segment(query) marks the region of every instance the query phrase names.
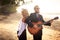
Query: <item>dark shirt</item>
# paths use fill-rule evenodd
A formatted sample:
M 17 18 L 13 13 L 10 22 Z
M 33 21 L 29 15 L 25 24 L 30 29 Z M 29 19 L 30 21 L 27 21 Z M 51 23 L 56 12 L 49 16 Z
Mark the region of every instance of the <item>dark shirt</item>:
M 49 22 L 45 22 L 43 19 L 42 15 L 41 15 L 37 13 L 31 13 L 31 15 L 27 18 L 25 22 L 29 25 L 27 26 L 33 27 L 33 26 L 32 22 L 36 22 L 40 21 L 46 24 L 43 25 L 49 25 L 50 27 L 51 23 Z

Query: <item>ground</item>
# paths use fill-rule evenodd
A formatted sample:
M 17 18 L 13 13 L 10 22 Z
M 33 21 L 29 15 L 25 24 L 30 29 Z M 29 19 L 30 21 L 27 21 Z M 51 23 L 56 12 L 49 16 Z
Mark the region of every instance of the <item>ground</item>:
M 19 16 L 18 14 L 13 14 L 8 17 L 7 19 L 4 19 L 4 20 L 0 21 L 0 40 L 4 40 L 2 38 L 4 38 L 5 40 L 9 40 L 9 38 L 13 38 L 11 40 L 13 39 L 13 40 L 18 40 L 18 38 L 17 38 L 17 27 L 20 19 L 20 17 L 18 17 L 18 18 L 16 17 L 17 15 Z M 53 26 L 53 23 L 52 23 L 52 26 L 45 26 L 43 25 L 43 35 L 42 35 L 42 40 L 60 40 L 60 29 L 59 29 L 60 28 L 60 24 L 59 23 L 60 23 L 60 21 L 58 21 L 57 23 L 55 21 Z M 33 40 L 33 36 L 28 32 L 28 30 L 27 30 L 27 40 Z M 56 26 L 55 28 L 54 26 Z M 57 25 L 57 26 L 56 25 Z M 58 26 L 59 25 L 59 26 Z M 56 27 L 57 27 L 57 28 Z M 59 28 L 58 27 L 59 27 Z M 59 30 L 58 30 L 59 29 Z M 7 38 L 7 39 L 6 38 Z

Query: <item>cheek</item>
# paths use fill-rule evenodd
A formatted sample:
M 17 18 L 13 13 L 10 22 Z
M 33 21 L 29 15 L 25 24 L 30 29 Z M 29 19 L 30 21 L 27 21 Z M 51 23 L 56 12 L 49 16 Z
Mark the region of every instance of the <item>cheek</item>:
M 26 14 L 22 15 L 25 16 L 26 16 Z
M 36 10 L 37 13 L 39 10 Z
M 37 9 L 34 10 L 37 11 Z
M 24 14 L 21 15 L 24 16 Z
M 39 11 L 39 9 L 36 10 Z

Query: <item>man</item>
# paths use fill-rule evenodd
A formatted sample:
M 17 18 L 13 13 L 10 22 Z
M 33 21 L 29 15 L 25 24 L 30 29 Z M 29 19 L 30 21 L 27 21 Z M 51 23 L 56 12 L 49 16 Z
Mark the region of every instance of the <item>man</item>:
M 33 13 L 31 13 L 30 17 L 26 19 L 26 23 L 28 24 L 28 27 L 33 27 L 32 21 L 33 22 L 39 22 L 37 21 L 46 22 L 44 20 L 43 19 L 42 15 L 40 15 L 39 9 L 40 9 L 38 5 L 37 4 L 34 8 L 35 12 Z M 42 40 L 42 28 L 44 27 L 40 26 L 42 27 L 40 31 L 39 29 L 39 32 L 37 34 L 33 35 L 33 39 L 36 40 Z M 46 23 L 45 25 L 49 25 L 50 27 L 51 23 L 52 22 L 47 22 Z

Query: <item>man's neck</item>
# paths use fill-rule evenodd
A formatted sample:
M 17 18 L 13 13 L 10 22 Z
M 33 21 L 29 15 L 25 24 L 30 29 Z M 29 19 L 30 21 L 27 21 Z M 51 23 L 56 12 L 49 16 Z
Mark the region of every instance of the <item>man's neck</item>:
M 38 14 L 40 13 L 36 13 L 34 14 Z
M 39 14 L 39 12 L 34 12 L 37 14 Z

